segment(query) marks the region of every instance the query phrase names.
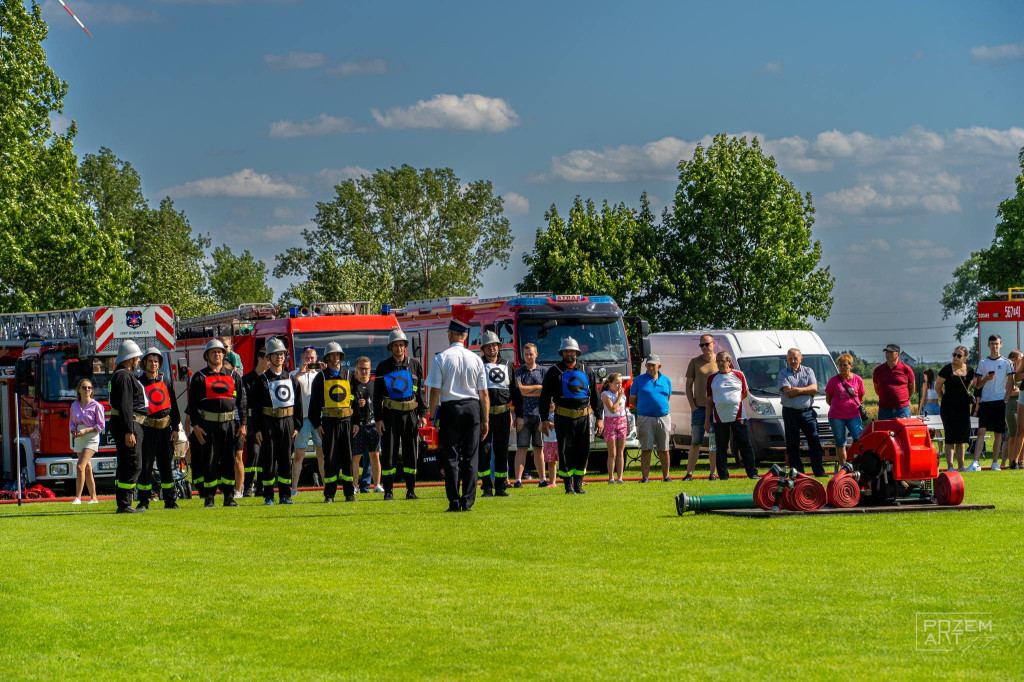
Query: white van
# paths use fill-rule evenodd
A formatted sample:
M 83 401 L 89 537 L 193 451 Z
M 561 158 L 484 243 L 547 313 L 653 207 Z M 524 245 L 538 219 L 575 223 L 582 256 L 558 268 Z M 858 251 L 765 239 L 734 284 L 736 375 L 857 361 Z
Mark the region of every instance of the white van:
M 790 348 L 798 348 L 803 356 L 802 364 L 811 368 L 816 375 L 818 391 L 813 404 L 818 416 L 818 433 L 827 454 L 835 447 L 827 417 L 828 411 L 824 395 L 826 383 L 838 371 L 828 349 L 815 332 L 800 330 L 766 330 L 760 331 L 710 330 L 705 331 L 682 331 L 653 333 L 648 336 L 650 352 L 661 357 L 662 372 L 670 378 L 673 390 L 670 402 L 673 447 L 682 450 L 688 448 L 690 441 L 691 410 L 686 395 L 686 372 L 690 359 L 700 354 L 699 339 L 702 334 L 712 334 L 716 343 L 716 352 L 727 351 L 734 357 L 735 367 L 745 374 L 749 392 L 747 403 L 748 426 L 753 449 L 759 461 L 769 456 L 780 460 L 784 457 L 785 442 L 780 395 L 776 376 L 786 366 L 786 355 Z

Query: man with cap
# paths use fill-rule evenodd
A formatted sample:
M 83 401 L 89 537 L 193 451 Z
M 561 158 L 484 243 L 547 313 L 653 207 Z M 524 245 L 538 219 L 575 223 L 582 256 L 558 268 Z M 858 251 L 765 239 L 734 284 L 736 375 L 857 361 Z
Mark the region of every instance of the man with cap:
M 471 511 L 475 501 L 478 472 L 478 460 L 482 458 L 480 442 L 488 436 L 489 412 L 489 395 L 484 364 L 480 357 L 464 347 L 470 326 L 453 318 L 448 327 L 449 347 L 434 358 L 426 382 L 430 390 L 430 414 L 435 415 L 439 430 L 442 457 L 445 461 L 445 487 L 449 503 L 448 512 Z
M 418 360 L 408 356 L 408 338 L 399 328 L 390 333 L 387 346 L 392 355 L 377 365 L 375 376 L 373 412 L 376 417 L 376 430 L 381 436 L 381 481 L 385 491 L 384 500 L 392 500 L 394 479 L 397 472 L 399 453 L 401 448 L 402 466 L 406 487 L 406 499 L 419 499 L 415 492 L 418 438 L 418 428 L 426 427 L 426 405 L 422 392 L 422 368 Z
M 147 349 L 141 360 L 144 372 L 140 380 L 147 399 L 147 415 L 142 422 L 143 437 L 141 455 L 141 472 L 138 483 L 139 497 L 139 508 L 147 509 L 153 493 L 153 467 L 155 462 L 158 468 L 165 509 L 180 509 L 175 501 L 175 493 L 172 469 L 173 455 L 173 443 L 177 441 L 180 416 L 171 381 L 160 370 L 164 359 L 161 351 L 156 346 Z
M 288 349 L 280 339 L 271 338 L 266 345 L 267 370 L 256 379 L 251 394 L 253 401 L 251 411 L 253 428 L 256 432 L 256 441 L 259 448 L 259 463 L 257 467 L 257 474 L 261 482 L 265 506 L 273 504 L 275 481 L 278 487 L 279 497 L 281 504 L 292 504 L 291 458 L 294 440 L 298 433 L 298 427 L 302 420 L 302 395 L 296 378 L 290 375 L 284 366 Z
M 205 463 L 204 478 L 205 507 L 214 507 L 218 485 L 224 495 L 224 507 L 238 506 L 234 499 L 234 453 L 236 437 L 236 412 L 239 434 L 245 437 L 247 417 L 247 405 L 244 391 L 240 390 L 238 376 L 235 371 L 224 366 L 225 348 L 220 340 L 214 339 L 206 344 L 203 357 L 208 365 L 193 374 L 188 390 L 189 408 L 192 430 L 200 447 L 200 455 Z
M 514 409 L 518 429 L 522 428 L 523 400 L 511 363 L 501 360 L 499 356 L 501 341 L 493 331 L 486 331 L 481 340 L 481 346 L 489 404 L 488 433 L 480 444 L 479 474 L 482 484 L 482 497 L 496 496 L 503 497 L 509 496 L 506 490 L 508 482 L 508 448 Z
M 646 372 L 638 377 L 631 384 L 629 394 L 629 406 L 636 409 L 637 417 L 636 427 L 641 449 L 641 483 L 648 483 L 650 470 L 650 459 L 652 451 L 657 451 L 662 466 L 662 480 L 666 482 L 671 481 L 670 474 L 669 443 L 671 428 L 669 413 L 669 398 L 672 392 L 672 385 L 669 377 L 660 373 L 661 364 L 659 356 L 653 354 L 645 360 Z
M 109 387 L 109 398 L 111 409 L 109 427 L 115 440 L 117 464 L 116 473 L 116 493 L 117 513 L 131 513 L 145 510 L 145 506 L 137 510 L 131 506 L 133 491 L 140 474 L 143 436 L 142 422 L 147 416 L 145 390 L 134 374 L 143 353 L 132 339 L 121 343 L 115 360 L 116 368 L 111 377 Z
M 900 361 L 901 349 L 898 344 L 888 344 L 884 350 L 885 362 L 877 366 L 873 371 L 873 383 L 878 399 L 878 420 L 885 420 L 911 417 L 910 397 L 914 394 L 916 379 L 912 368 Z
M 256 486 L 260 487 L 259 494 L 262 494 L 262 484 L 258 475 L 259 465 L 259 444 L 256 438 L 258 430 L 250 423 L 246 438 L 246 449 L 244 465 L 244 479 L 243 496 L 252 497 L 257 493 Z M 253 390 L 259 379 L 269 366 L 266 356 L 266 347 L 258 349 L 255 353 L 255 366 L 253 370 L 242 376 L 242 385 L 248 405 L 248 416 L 251 420 L 253 399 Z
M 331 341 L 326 347 L 324 357 L 327 366 L 313 378 L 308 411 L 308 419 L 321 437 L 324 455 L 324 502 L 329 503 L 334 501 L 340 476 L 345 502 L 355 502 L 353 482 L 352 459 L 352 438 L 353 392 L 351 370 L 340 366 L 346 355 L 339 343 Z
M 562 360 L 549 368 L 545 375 L 540 398 L 539 409 L 543 432 L 546 436 L 553 427 L 556 431 L 561 467 L 560 475 L 563 479 L 566 494 L 584 494 L 583 481 L 590 450 L 591 436 L 589 419 L 591 414 L 601 415 L 602 404 L 599 394 L 599 387 L 592 370 L 579 361 L 580 347 L 573 337 L 567 337 L 561 342 L 559 350 Z M 601 432 L 604 422 L 599 416 L 596 421 L 597 432 Z M 550 404 L 553 399 L 555 403 L 555 413 L 552 421 L 550 415 Z

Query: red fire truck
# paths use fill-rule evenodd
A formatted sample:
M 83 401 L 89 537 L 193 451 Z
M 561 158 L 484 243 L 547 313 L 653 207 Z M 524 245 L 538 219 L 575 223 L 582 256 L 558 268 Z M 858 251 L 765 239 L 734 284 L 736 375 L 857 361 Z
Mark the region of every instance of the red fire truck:
M 1003 341 L 1003 347 L 1007 350 L 1019 348 L 1024 340 L 1024 288 L 1012 288 L 1007 292 L 1000 292 L 999 296 L 1006 296 L 1006 300 L 988 301 L 978 301 L 977 306 L 979 357 L 987 355 L 987 338 L 992 334 L 999 334 Z
M 22 478 L 24 484 L 40 483 L 50 488 L 74 484 L 76 458 L 70 446 L 69 431 L 70 407 L 75 398 L 75 385 L 80 378 L 90 376 L 95 386 L 94 398 L 102 403 L 109 415 L 108 388 L 119 344 L 123 339 L 134 339 L 143 349 L 154 345 L 165 352 L 165 372 L 174 372 L 168 361 L 175 346 L 175 316 L 170 306 L 155 304 L 123 307 L 96 307 L 83 309 L 0 315 L 0 434 L 2 438 L 2 473 L 5 480 L 16 478 L 18 450 L 21 454 Z M 101 434 L 101 449 L 92 460 L 94 475 L 98 482 L 113 480 L 116 468 L 112 437 L 108 430 Z
M 582 352 L 580 359 L 593 369 L 599 380 L 614 372 L 622 374 L 627 392 L 632 379 L 632 362 L 625 329 L 623 312 L 612 298 L 607 296 L 555 295 L 547 291 L 491 298 L 453 297 L 406 302 L 404 309 L 396 311 L 401 328 L 409 337 L 414 356 L 421 359 L 425 372 L 429 371 L 434 356 L 448 347 L 447 327 L 452 317 L 470 325 L 468 348 L 479 351 L 481 335 L 486 331 L 494 331 L 502 341 L 500 356 L 517 367 L 522 364 L 521 347 L 529 342 L 538 347 L 538 364 L 547 367 L 559 361 L 558 349 L 564 337 L 571 336 L 578 341 Z M 626 448 L 639 448 L 632 416 L 630 413 Z M 592 449 L 606 449 L 606 444 L 594 433 Z M 510 449 L 515 449 L 515 437 L 510 442 Z

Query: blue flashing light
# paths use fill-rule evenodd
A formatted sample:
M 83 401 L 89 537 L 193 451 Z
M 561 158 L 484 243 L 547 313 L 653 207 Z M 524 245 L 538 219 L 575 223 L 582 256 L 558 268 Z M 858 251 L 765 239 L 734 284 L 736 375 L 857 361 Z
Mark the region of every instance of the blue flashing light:
M 613 298 L 609 296 L 590 296 L 588 300 L 592 303 L 601 303 L 614 304 L 615 302 Z
M 548 305 L 548 299 L 539 297 L 518 297 L 510 300 L 508 304 L 511 306 Z
M 293 318 L 298 316 L 299 310 L 298 306 L 290 306 L 288 309 L 288 314 L 289 318 Z
M 381 314 L 383 315 L 387 315 L 391 313 L 391 308 L 390 304 L 381 304 Z

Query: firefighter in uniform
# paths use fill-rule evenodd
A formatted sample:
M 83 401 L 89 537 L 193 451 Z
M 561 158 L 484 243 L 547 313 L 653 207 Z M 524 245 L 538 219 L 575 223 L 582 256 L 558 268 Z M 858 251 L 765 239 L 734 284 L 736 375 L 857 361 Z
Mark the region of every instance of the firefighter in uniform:
M 480 446 L 479 461 L 479 474 L 482 484 L 482 497 L 507 497 L 508 471 L 508 448 L 512 422 L 512 408 L 517 416 L 523 414 L 522 395 L 511 364 L 500 359 L 499 354 L 501 340 L 492 330 L 482 336 L 481 347 L 487 388 L 489 396 L 489 431 Z M 517 428 L 522 428 L 522 418 L 517 418 Z M 491 468 L 494 476 L 492 494 Z
M 296 379 L 290 376 L 284 365 L 288 349 L 280 339 L 274 338 L 267 343 L 266 350 L 269 367 L 257 380 L 252 390 L 253 403 L 251 411 L 260 457 L 257 469 L 265 505 L 272 505 L 275 481 L 278 487 L 280 504 L 293 504 L 291 497 L 291 460 L 295 438 L 302 420 L 302 395 Z
M 140 474 L 143 436 L 142 422 L 146 417 L 146 396 L 144 388 L 134 374 L 143 353 L 133 340 L 126 340 L 120 344 L 115 362 L 117 366 L 110 379 L 109 399 L 111 407 L 109 425 L 116 444 L 116 491 L 117 513 L 130 513 L 145 511 L 145 507 L 137 510 L 131 506 L 133 492 Z
M 560 345 L 559 352 L 563 359 L 548 369 L 543 380 L 539 406 L 542 429 L 545 435 L 555 428 L 560 456 L 560 475 L 563 479 L 566 493 L 584 494 L 583 480 L 589 456 L 591 439 L 590 414 L 601 415 L 601 404 L 598 387 L 593 371 L 579 363 L 580 347 L 572 337 L 566 337 Z M 553 423 L 550 418 L 549 409 L 552 398 L 556 405 Z M 601 432 L 603 420 L 598 416 L 596 420 L 597 431 Z
M 257 494 L 262 494 L 261 489 L 262 484 L 258 475 L 259 467 L 259 444 L 256 437 L 259 432 L 252 422 L 253 389 L 256 383 L 269 366 L 266 356 L 266 348 L 261 348 L 255 352 L 255 365 L 254 369 L 242 376 L 242 385 L 246 398 L 248 408 L 249 428 L 247 429 L 243 493 L 244 497 L 252 497 Z
M 436 415 L 445 467 L 445 486 L 449 503 L 448 512 L 471 511 L 475 501 L 479 459 L 481 452 L 480 441 L 488 435 L 489 400 L 483 363 L 479 356 L 464 347 L 470 326 L 458 320 L 449 322 L 448 335 L 450 347 L 435 356 L 426 383 L 430 390 L 430 413 Z
M 138 483 L 139 497 L 138 508 L 148 509 L 150 499 L 153 495 L 153 467 L 155 462 L 158 468 L 165 509 L 180 509 L 175 501 L 175 493 L 172 469 L 173 459 L 173 445 L 178 439 L 180 416 L 171 381 L 160 370 L 164 356 L 158 348 L 152 347 L 147 349 L 142 358 L 143 374 L 140 379 L 146 395 L 148 416 L 142 422 L 143 438 L 142 445 L 141 472 Z
M 353 388 L 351 370 L 340 367 L 345 355 L 339 343 L 331 342 L 326 345 L 324 357 L 327 366 L 314 377 L 311 388 L 308 419 L 320 436 L 323 444 L 324 460 L 324 502 L 330 503 L 334 501 L 340 476 L 345 502 L 354 502 L 352 442 Z
M 381 481 L 385 491 L 384 500 L 393 500 L 393 484 L 398 464 L 398 452 L 401 448 L 402 465 L 406 486 L 406 499 L 419 499 L 415 492 L 418 438 L 418 429 L 426 426 L 426 406 L 422 393 L 422 367 L 416 359 L 408 357 L 408 339 L 401 330 L 393 330 L 389 336 L 387 347 L 392 355 L 377 366 L 375 376 L 373 413 L 377 416 L 376 430 L 382 436 L 381 449 Z
M 190 421 L 200 449 L 200 456 L 204 464 L 204 479 L 205 507 L 214 507 L 218 485 L 224 495 L 224 507 L 238 506 L 233 497 L 234 493 L 236 422 L 237 411 L 238 433 L 244 437 L 246 428 L 247 406 L 245 395 L 240 389 L 237 372 L 224 366 L 225 348 L 221 341 L 214 339 L 206 344 L 203 357 L 208 366 L 193 374 L 189 385 L 188 394 Z

